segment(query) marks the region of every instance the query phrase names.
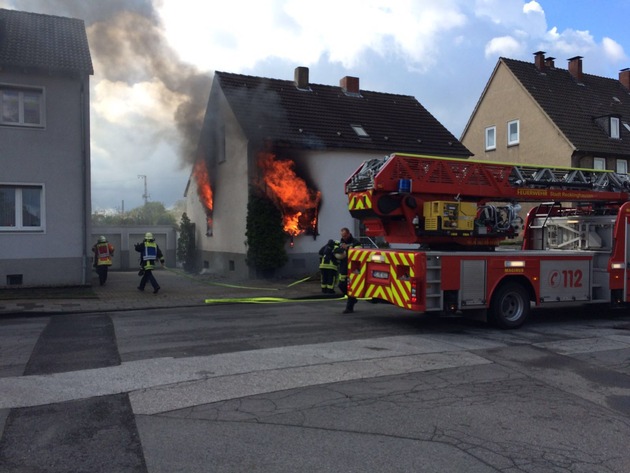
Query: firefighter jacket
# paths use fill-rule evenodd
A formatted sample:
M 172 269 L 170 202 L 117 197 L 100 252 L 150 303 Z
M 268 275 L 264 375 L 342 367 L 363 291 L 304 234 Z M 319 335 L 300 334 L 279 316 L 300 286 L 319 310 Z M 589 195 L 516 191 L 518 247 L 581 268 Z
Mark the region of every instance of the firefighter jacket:
M 107 242 L 100 242 L 91 247 L 94 254 L 94 266 L 108 266 L 112 265 L 112 259 L 114 252 L 114 248 L 112 244 Z
M 359 247 L 361 246 L 361 242 L 350 234 L 346 239 L 342 238 L 339 242 L 339 247 L 335 251 L 344 254 L 343 258 L 339 259 L 339 267 L 340 281 L 344 281 L 347 279 L 348 269 L 348 263 L 347 250 L 350 248 Z
M 328 269 L 336 271 L 338 270 L 338 260 L 335 258 L 334 253 L 335 248 L 338 247 L 338 243 L 333 240 L 329 240 L 319 251 L 320 259 L 319 269 Z
M 154 241 L 146 240 L 140 243 L 134 245 L 135 250 L 140 253 L 140 265 L 142 269 L 147 270 L 151 270 L 155 268 L 157 260 L 163 265 L 164 263 L 164 258 L 162 253 L 159 247 Z

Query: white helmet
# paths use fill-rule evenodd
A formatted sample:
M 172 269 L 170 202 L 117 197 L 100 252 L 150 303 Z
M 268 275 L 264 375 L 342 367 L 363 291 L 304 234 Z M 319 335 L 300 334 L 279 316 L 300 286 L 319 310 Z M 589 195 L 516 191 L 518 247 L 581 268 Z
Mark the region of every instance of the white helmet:
M 107 242 L 107 240 L 105 236 L 102 235 L 98 237 L 98 241 L 99 243 L 103 243 Z
M 147 232 L 146 234 L 145 232 L 145 240 L 153 240 L 154 238 L 153 234 L 151 232 Z

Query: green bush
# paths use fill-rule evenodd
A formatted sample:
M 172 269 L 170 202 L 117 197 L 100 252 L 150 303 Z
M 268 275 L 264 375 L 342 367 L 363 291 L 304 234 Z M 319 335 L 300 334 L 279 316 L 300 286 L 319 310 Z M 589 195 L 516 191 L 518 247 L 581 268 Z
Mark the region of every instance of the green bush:
M 195 268 L 195 255 L 196 251 L 195 236 L 195 224 L 191 222 L 185 211 L 182 215 L 179 227 L 179 237 L 177 243 L 177 248 L 176 252 L 178 260 L 182 262 L 185 271 L 192 272 Z
M 283 230 L 282 214 L 275 204 L 264 194 L 256 190 L 252 190 L 249 197 L 246 227 L 247 249 L 247 264 L 266 275 L 285 265 L 288 260 L 288 256 L 285 249 L 286 234 Z

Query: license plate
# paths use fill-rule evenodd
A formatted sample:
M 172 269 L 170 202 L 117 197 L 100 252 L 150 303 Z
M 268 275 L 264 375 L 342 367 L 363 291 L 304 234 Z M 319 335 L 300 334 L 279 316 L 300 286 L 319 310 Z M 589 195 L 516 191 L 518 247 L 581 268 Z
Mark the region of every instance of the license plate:
M 379 279 L 388 279 L 390 274 L 384 271 L 373 271 L 372 274 L 373 277 Z

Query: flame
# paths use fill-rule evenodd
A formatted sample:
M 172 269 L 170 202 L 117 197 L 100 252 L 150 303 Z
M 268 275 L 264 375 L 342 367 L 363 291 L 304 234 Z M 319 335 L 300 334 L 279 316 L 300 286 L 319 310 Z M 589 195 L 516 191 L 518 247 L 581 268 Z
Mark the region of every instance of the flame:
M 308 230 L 315 232 L 317 221 L 317 212 L 321 198 L 321 192 L 309 189 L 305 181 L 296 174 L 294 169 L 295 163 L 290 160 L 276 160 L 276 156 L 272 153 L 266 152 L 261 152 L 258 157 L 258 165 L 262 172 L 262 178 L 268 195 L 276 202 L 283 214 L 283 230 L 293 237 L 303 233 Z
M 200 202 L 202 203 L 205 208 L 207 217 L 207 235 L 212 235 L 212 226 L 213 196 L 207 165 L 204 159 L 200 159 L 195 164 L 193 170 L 193 174 L 197 182 L 197 190 Z

